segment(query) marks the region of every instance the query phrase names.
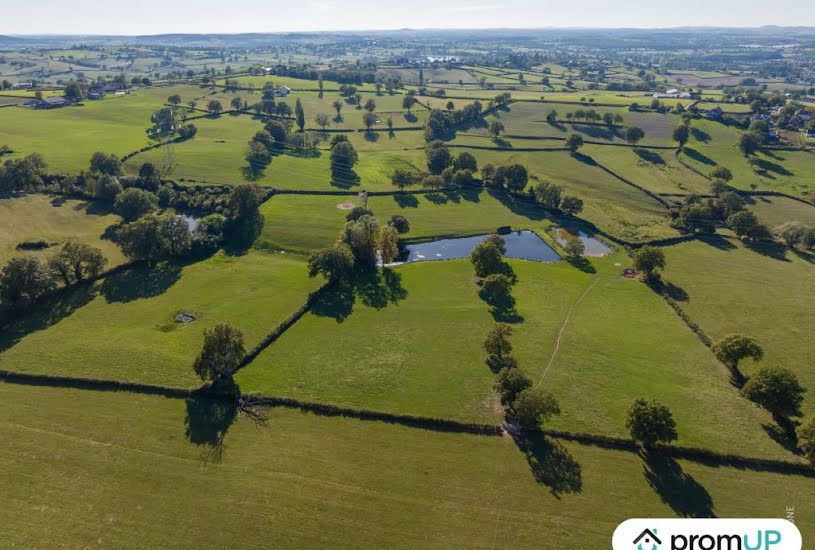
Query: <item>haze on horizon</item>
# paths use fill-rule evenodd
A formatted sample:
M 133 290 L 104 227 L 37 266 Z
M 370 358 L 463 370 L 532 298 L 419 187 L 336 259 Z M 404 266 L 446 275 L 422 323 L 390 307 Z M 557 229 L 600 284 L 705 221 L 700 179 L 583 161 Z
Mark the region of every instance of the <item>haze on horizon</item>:
M 68 3 L 63 0 L 42 0 L 38 2 L 12 2 L 5 6 L 0 25 L 0 34 L 13 35 L 47 34 L 142 35 L 177 33 L 224 33 L 374 30 L 410 28 L 420 29 L 531 28 L 561 27 L 628 28 L 661 28 L 687 26 L 722 27 L 797 26 L 815 26 L 815 13 L 810 0 L 780 0 L 769 9 L 765 4 L 732 0 L 687 0 L 679 4 L 638 0 L 584 0 L 578 3 L 559 0 L 419 0 L 399 5 L 372 0 L 359 0 L 351 4 L 337 0 L 306 0 L 289 4 L 252 0 L 231 4 L 213 0 L 178 0 L 174 2 L 151 0 L 123 4 L 104 0 L 78 0 Z

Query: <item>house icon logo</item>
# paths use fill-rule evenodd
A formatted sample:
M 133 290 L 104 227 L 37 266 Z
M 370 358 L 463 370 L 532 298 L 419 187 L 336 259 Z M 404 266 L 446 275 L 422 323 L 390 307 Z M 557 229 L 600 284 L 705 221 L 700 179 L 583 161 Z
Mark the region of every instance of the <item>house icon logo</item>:
M 659 546 L 662 543 L 656 534 L 657 530 L 645 529 L 633 542 L 636 546 L 637 550 L 658 550 Z

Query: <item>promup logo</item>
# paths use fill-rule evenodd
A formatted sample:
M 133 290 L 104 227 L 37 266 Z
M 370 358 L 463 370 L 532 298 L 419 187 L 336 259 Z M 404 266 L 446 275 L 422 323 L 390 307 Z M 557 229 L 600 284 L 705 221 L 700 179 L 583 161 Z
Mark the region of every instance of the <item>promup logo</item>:
M 802 550 L 802 540 L 799 530 L 792 522 L 781 519 L 631 519 L 620 524 L 614 533 L 612 542 L 614 550 Z
M 661 540 L 657 537 L 656 533 L 657 529 L 652 530 L 650 529 L 646 529 L 634 540 L 637 550 L 658 550 L 659 545 L 661 544 Z

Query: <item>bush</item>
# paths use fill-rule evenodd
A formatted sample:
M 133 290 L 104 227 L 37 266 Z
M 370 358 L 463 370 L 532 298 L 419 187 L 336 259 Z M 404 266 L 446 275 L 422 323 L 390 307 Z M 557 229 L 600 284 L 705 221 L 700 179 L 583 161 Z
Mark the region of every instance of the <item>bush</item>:
M 152 193 L 136 188 L 130 188 L 117 195 L 114 204 L 114 209 L 127 223 L 135 220 L 146 214 L 156 210 L 158 202 L 156 196 Z

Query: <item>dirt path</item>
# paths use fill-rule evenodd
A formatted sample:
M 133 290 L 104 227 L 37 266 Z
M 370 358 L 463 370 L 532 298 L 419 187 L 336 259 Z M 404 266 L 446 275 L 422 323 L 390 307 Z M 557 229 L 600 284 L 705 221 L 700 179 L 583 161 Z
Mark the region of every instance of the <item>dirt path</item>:
M 566 317 L 559 330 L 555 346 L 551 356 L 549 362 L 543 372 L 539 381 L 535 387 L 536 388 L 540 387 L 544 378 L 549 371 L 559 350 L 560 344 L 567 325 L 576 306 L 580 304 L 586 296 L 597 283 L 599 280 L 598 276 L 580 297 L 571 307 L 568 312 Z

